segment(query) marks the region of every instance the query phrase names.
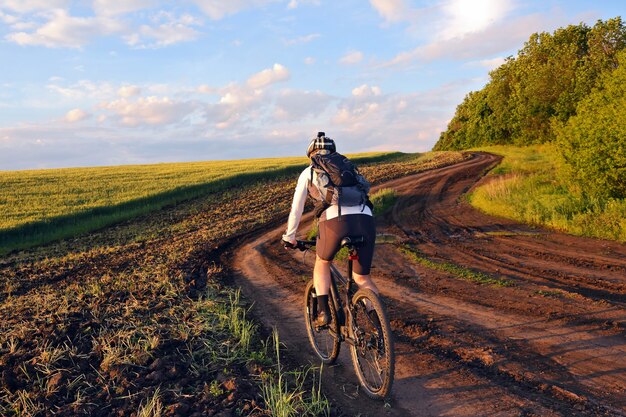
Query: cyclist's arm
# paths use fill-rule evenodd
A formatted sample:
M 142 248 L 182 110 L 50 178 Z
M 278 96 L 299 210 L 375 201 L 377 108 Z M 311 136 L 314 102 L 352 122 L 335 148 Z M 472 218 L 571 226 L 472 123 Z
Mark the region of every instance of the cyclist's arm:
M 289 216 L 287 229 L 285 233 L 282 237 L 282 240 L 290 242 L 294 245 L 296 242 L 296 233 L 302 216 L 307 196 L 308 188 L 308 184 L 310 177 L 310 168 L 307 168 L 300 174 L 295 191 Z

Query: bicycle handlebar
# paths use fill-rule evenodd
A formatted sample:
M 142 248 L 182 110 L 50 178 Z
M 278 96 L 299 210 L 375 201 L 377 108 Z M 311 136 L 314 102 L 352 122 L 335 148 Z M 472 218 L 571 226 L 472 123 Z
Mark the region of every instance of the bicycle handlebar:
M 296 240 L 296 244 L 295 245 L 290 243 L 286 241 L 282 241 L 283 246 L 288 249 L 297 249 L 301 251 L 305 251 L 316 245 L 316 241 L 315 239 L 313 240 Z

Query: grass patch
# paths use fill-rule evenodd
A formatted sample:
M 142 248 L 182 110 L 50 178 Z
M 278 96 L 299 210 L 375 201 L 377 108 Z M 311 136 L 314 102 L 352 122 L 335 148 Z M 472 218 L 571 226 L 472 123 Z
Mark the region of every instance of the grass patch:
M 532 232 L 510 231 L 487 231 L 489 232 L 484 232 L 484 235 L 491 236 L 502 237 L 523 236 L 540 236 L 541 234 L 542 233 Z
M 398 243 L 401 239 L 400 237 L 394 234 L 385 234 L 381 233 L 376 235 L 376 244 L 394 244 Z
M 280 343 L 278 333 L 274 328 L 273 339 L 276 356 L 276 372 L 264 375 L 262 381 L 262 394 L 267 410 L 272 417 L 296 417 L 302 416 L 313 417 L 330 415 L 330 403 L 321 392 L 321 375 L 324 367 L 320 368 L 320 372 L 317 387 L 314 380 L 311 389 L 308 393 L 305 387 L 309 373 L 312 368 L 302 371 L 287 373 L 282 369 L 280 358 Z
M 561 291 L 551 290 L 539 290 L 535 292 L 536 294 L 544 297 L 555 298 L 559 298 L 564 295 Z
M 488 214 L 512 219 L 527 224 L 546 227 L 575 235 L 602 238 L 626 242 L 626 199 L 601 199 L 591 197 L 561 174 L 561 160 L 553 145 L 536 145 L 527 147 L 495 146 L 478 149 L 504 156 L 503 162 L 489 173 L 491 179 L 467 196 L 468 201 L 475 207 Z
M 370 195 L 370 199 L 375 207 L 373 211 L 375 216 L 381 215 L 391 208 L 395 203 L 397 199 L 397 194 L 395 190 L 388 188 L 384 188 Z
M 160 388 L 157 388 L 151 396 L 147 398 L 145 404 L 142 402 L 137 412 L 137 417 L 160 417 L 164 415 L 163 405 L 160 400 Z
M 448 262 L 436 262 L 429 259 L 422 254 L 416 249 L 408 245 L 400 245 L 399 248 L 400 252 L 406 255 L 411 260 L 427 268 L 435 270 L 449 273 L 464 280 L 480 284 L 489 285 L 500 287 L 509 287 L 514 285 L 512 281 L 504 279 L 495 279 L 483 273 L 474 271 L 470 269 Z

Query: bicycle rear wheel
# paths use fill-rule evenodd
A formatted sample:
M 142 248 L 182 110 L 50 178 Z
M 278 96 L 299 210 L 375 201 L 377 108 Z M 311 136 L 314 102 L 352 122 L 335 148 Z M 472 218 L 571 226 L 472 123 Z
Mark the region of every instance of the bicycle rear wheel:
M 306 286 L 304 297 L 304 314 L 307 333 L 311 344 L 315 352 L 324 364 L 328 365 L 333 364 L 339 355 L 340 347 L 340 342 L 337 315 L 331 295 L 329 293 L 329 304 L 331 315 L 331 321 L 327 326 L 319 327 L 315 326 L 315 320 L 317 316 L 317 303 L 314 285 L 312 281 Z
M 353 312 L 353 318 L 350 324 L 355 343 L 351 347 L 352 360 L 359 381 L 367 396 L 374 399 L 382 399 L 389 395 L 393 383 L 395 368 L 395 362 L 394 349 L 391 328 L 382 303 L 379 297 L 372 291 L 368 289 L 359 289 L 352 298 Z

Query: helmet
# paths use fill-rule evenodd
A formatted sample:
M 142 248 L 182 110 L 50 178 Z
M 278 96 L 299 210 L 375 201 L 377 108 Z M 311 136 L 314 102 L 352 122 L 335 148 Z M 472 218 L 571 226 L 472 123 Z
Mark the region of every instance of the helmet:
M 325 136 L 325 132 L 318 132 L 317 137 L 311 140 L 307 150 L 307 157 L 311 157 L 312 153 L 319 150 L 325 150 L 329 153 L 336 152 L 336 148 L 335 143 L 331 138 Z

